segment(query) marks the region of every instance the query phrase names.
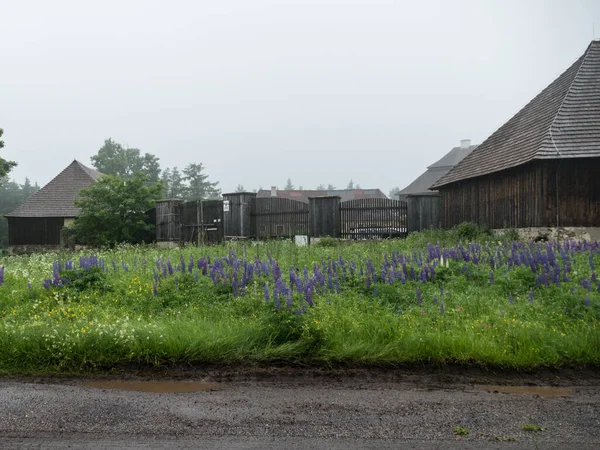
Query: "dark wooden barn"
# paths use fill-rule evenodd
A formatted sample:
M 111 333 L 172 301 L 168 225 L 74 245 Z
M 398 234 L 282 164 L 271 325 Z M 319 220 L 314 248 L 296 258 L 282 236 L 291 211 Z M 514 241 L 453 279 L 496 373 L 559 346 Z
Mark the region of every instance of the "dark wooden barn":
M 440 191 L 442 204 L 442 225 L 447 228 L 465 221 L 488 225 L 493 228 L 566 227 L 600 227 L 600 41 L 593 41 L 578 60 L 507 122 L 431 187 Z
M 61 229 L 73 221 L 80 210 L 74 206 L 74 202 L 80 190 L 89 186 L 103 175 L 75 160 L 39 191 L 34 194 L 18 208 L 7 215 L 9 234 L 9 253 L 22 253 L 60 247 L 61 242 Z

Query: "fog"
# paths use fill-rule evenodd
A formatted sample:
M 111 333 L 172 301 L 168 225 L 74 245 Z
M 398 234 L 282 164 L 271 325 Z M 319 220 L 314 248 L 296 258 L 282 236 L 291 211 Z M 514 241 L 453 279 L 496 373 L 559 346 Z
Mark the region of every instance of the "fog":
M 21 182 L 26 176 L 43 186 L 75 158 L 87 165 L 107 138 L 158 156 L 163 168 L 203 162 L 211 181 L 218 181 L 223 192 L 233 191 L 239 183 L 249 190 L 284 185 L 288 178 L 307 189 L 330 183 L 344 189 L 351 178 L 363 188 L 381 188 L 386 194 L 395 186 L 404 187 L 464 138 L 479 144 L 577 59 L 595 35 L 600 38 L 600 2 L 595 0 L 566 1 L 443 1 L 319 0 L 121 1 L 84 2 L 72 0 L 40 1 L 0 0 L 0 122 L 6 145 L 0 155 L 19 163 L 10 176 Z

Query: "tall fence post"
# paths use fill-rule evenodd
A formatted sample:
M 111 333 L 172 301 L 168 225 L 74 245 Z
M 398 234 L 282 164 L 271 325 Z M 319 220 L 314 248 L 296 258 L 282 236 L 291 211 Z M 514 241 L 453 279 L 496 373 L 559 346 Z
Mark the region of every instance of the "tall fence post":
M 337 196 L 328 196 L 326 197 L 319 197 L 309 198 L 309 233 L 310 237 L 330 237 L 339 238 L 341 231 L 340 207 L 341 197 Z
M 256 235 L 255 227 L 252 218 L 251 213 L 252 205 L 256 197 L 257 193 L 241 192 L 223 194 L 224 230 L 225 238 L 238 237 L 250 237 Z
M 157 241 L 180 241 L 181 237 L 181 228 L 182 224 L 181 219 L 181 205 L 183 204 L 183 200 L 175 199 L 168 199 L 164 200 L 158 200 L 156 203 L 156 237 Z
M 408 220 L 408 232 L 416 232 L 428 229 L 435 229 L 439 228 L 441 209 L 441 196 L 437 193 L 433 192 L 430 194 L 416 194 L 407 196 Z

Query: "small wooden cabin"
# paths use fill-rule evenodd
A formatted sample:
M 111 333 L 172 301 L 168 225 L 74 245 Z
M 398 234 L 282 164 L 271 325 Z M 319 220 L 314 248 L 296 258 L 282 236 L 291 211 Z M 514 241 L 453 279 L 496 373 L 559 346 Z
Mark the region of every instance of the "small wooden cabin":
M 89 186 L 95 182 L 103 175 L 99 172 L 86 166 L 75 160 L 46 185 L 34 194 L 18 208 L 5 216 L 8 220 L 9 238 L 9 253 L 27 253 L 35 251 L 57 249 L 61 244 L 61 231 L 63 227 L 73 222 L 80 209 L 74 206 L 74 202 L 80 190 Z

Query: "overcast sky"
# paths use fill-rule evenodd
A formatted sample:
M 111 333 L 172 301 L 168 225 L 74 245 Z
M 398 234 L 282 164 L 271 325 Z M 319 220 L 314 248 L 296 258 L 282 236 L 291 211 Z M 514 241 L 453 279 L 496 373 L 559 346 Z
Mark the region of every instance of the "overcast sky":
M 241 184 L 248 190 L 275 185 L 282 189 L 288 177 L 306 189 L 329 183 L 343 189 L 351 178 L 365 188 L 380 188 L 387 194 L 393 186 L 404 187 L 464 138 L 479 144 L 582 55 L 592 39 L 595 21 L 596 38 L 600 38 L 600 0 L 385 1 L 381 0 L 217 0 L 206 1 L 110 0 L 0 0 L 0 122 L 6 146 L 0 154 L 19 163 L 11 176 L 21 183 L 26 176 L 43 186 L 75 158 L 87 165 L 107 138 L 158 156 L 162 168 L 203 162 L 209 176 L 227 193 Z

